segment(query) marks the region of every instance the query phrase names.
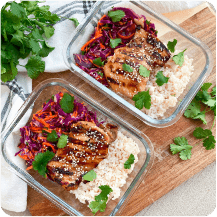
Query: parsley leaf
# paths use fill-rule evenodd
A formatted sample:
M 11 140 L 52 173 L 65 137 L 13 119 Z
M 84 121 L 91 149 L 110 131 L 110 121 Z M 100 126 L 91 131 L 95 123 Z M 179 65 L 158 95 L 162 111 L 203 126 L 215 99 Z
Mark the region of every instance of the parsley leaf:
M 58 136 L 55 130 L 51 130 L 53 131 L 50 133 L 48 133 L 47 137 L 47 141 L 51 142 L 55 142 L 58 141 Z
M 93 201 L 89 204 L 89 208 L 91 209 L 93 214 L 95 215 L 97 211 L 104 212 L 106 207 L 106 204 L 108 199 L 108 195 L 112 192 L 114 191 L 107 185 L 102 185 L 98 187 L 101 189 L 101 193 L 97 196 L 95 196 L 95 201 Z
M 130 169 L 132 164 L 134 163 L 135 158 L 133 154 L 130 154 L 129 158 L 128 159 L 124 164 L 124 169 Z
M 194 119 L 198 119 L 202 121 L 204 123 L 202 124 L 207 124 L 206 117 L 205 119 L 206 116 L 205 115 L 206 111 L 203 111 L 201 112 L 192 118 Z
M 133 72 L 133 68 L 129 65 L 125 63 L 122 65 L 123 70 L 129 72 Z
M 45 66 L 45 62 L 41 60 L 41 57 L 37 56 L 31 56 L 28 61 L 26 65 L 25 66 L 26 70 L 27 68 L 27 73 L 30 78 L 33 79 L 37 78 L 40 74 L 40 73 L 44 72 Z
M 118 22 L 125 16 L 125 12 L 121 10 L 118 10 L 114 11 L 110 11 L 109 10 L 108 15 L 112 20 L 114 22 Z
M 147 68 L 142 65 L 140 65 L 139 70 L 140 75 L 144 77 L 149 77 L 150 76 L 150 72 Z
M 95 59 L 94 58 L 93 63 L 99 66 L 103 66 L 104 64 L 104 60 L 102 63 L 101 57 Z
M 93 170 L 91 170 L 83 176 L 83 179 L 89 181 L 94 181 L 92 180 L 96 179 L 97 175 L 95 171 Z
M 151 97 L 149 93 L 149 89 L 148 91 L 145 91 L 139 92 L 135 95 L 134 96 L 132 99 L 135 103 L 135 107 L 139 109 L 140 111 L 144 106 L 146 109 L 150 109 L 151 105 Z
M 76 28 L 79 24 L 79 20 L 78 22 L 77 18 L 69 18 L 69 20 L 73 21 L 75 25 Z
M 171 42 L 172 41 L 168 41 L 167 46 L 168 50 L 170 50 L 173 54 L 175 51 L 175 47 L 177 43 L 177 40 L 175 39 Z
M 64 93 L 64 94 L 61 100 L 60 101 L 60 105 L 62 109 L 65 113 L 71 113 L 73 111 L 74 107 L 74 97 L 73 97 L 69 94 L 68 93 Z
M 45 177 L 46 177 L 47 168 L 46 167 L 48 163 L 55 155 L 54 153 L 47 150 L 46 152 L 42 153 L 38 153 L 35 157 L 34 161 L 32 163 L 34 171 L 35 170 L 39 172 L 39 174 Z
M 110 39 L 110 46 L 111 48 L 115 48 L 123 41 L 119 38 L 115 38 L 117 39 Z
M 163 71 L 159 71 L 156 76 L 156 84 L 157 82 L 158 86 L 162 86 L 163 84 L 168 83 L 169 77 L 165 77 L 163 74 Z
M 59 139 L 57 145 L 58 148 L 64 148 L 67 144 L 68 136 L 64 134 L 62 134 Z
M 176 144 L 171 144 L 170 147 L 170 149 L 173 155 L 179 153 L 179 157 L 183 160 L 186 160 L 191 158 L 192 152 L 191 154 L 191 149 L 193 148 L 190 144 L 189 146 L 187 139 L 184 137 L 177 137 L 174 139 L 174 143 Z
M 176 55 L 174 55 L 172 59 L 173 59 L 173 60 L 177 65 L 182 66 L 184 62 L 184 52 L 188 49 L 185 49 L 185 50 L 181 52 Z

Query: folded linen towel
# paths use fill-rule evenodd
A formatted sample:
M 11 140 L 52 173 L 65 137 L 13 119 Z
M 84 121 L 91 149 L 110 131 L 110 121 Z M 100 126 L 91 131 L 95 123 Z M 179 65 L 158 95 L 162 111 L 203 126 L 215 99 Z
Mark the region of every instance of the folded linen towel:
M 1 119 L 2 125 L 1 131 L 5 130 L 10 122 L 12 121 L 20 107 L 31 92 L 32 90 L 32 80 L 25 74 L 26 69 L 20 66 L 18 67 L 19 73 L 15 80 L 1 85 Z M 19 212 L 26 210 L 27 198 L 27 185 L 15 175 L 9 171 L 5 169 L 6 163 L 2 157 L 1 164 L 2 175 L 1 178 L 1 195 L 2 207 L 8 210 Z M 49 45 L 55 47 L 54 51 L 50 53 L 48 57 L 44 58 L 46 65 L 45 72 L 57 72 L 66 70 L 67 68 L 64 62 L 62 54 L 62 48 L 69 37 L 73 32 L 75 28 L 74 24 L 70 21 L 64 18 L 62 18 L 55 26 L 55 33 L 48 41 Z M 50 5 L 50 11 L 58 14 L 63 17 L 73 17 L 78 19 L 78 21 L 82 21 L 82 20 L 94 4 L 94 1 L 50 1 L 40 4 Z M 162 13 L 187 9 L 202 3 L 197 1 L 185 2 L 150 2 L 144 2 L 158 12 Z M 24 116 L 22 122 L 16 128 L 13 133 L 12 137 L 8 139 L 14 146 L 13 153 L 16 153 L 16 147 L 19 141 L 16 139 L 19 134 L 19 128 L 25 125 L 29 118 L 30 112 Z M 28 59 L 19 61 L 24 66 Z

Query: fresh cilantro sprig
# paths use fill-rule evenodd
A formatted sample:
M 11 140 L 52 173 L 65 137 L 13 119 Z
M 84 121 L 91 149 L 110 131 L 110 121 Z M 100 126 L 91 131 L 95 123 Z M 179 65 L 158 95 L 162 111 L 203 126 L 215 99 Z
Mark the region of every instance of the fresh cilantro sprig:
M 210 150 L 215 148 L 215 145 L 216 141 L 213 135 L 212 136 L 212 131 L 208 129 L 204 129 L 200 127 L 198 127 L 194 130 L 193 134 L 195 138 L 199 139 L 203 139 L 203 146 L 207 149 L 205 150 Z
M 55 130 L 51 130 L 53 131 L 50 133 L 48 133 L 47 137 L 47 141 L 52 142 L 57 142 L 58 140 L 58 136 Z
M 140 65 L 139 70 L 139 74 L 144 77 L 149 77 L 150 75 L 150 70 L 149 70 L 145 67 L 142 65 Z
M 61 100 L 60 101 L 60 105 L 62 109 L 65 113 L 71 113 L 73 111 L 74 107 L 74 95 L 73 97 L 69 94 L 68 93 L 64 93 L 64 94 Z
M 108 11 L 108 15 L 112 20 L 114 22 L 118 22 L 125 16 L 125 12 L 121 10 L 116 10 L 114 11 Z
M 48 163 L 55 155 L 54 153 L 47 150 L 46 152 L 42 153 L 38 153 L 35 157 L 34 161 L 32 162 L 33 168 L 34 170 L 38 171 L 39 174 L 45 177 L 46 177 L 47 169 L 47 167 L 46 167 Z
M 29 58 L 26 64 L 21 66 L 26 68 L 28 76 L 32 79 L 37 78 L 45 69 L 45 61 L 42 60 L 43 57 L 47 57 L 54 49 L 54 47 L 49 46 L 46 41 L 48 39 L 52 37 L 54 33 L 54 29 L 53 25 L 59 21 L 60 17 L 56 14 L 49 11 L 50 7 L 46 5 L 42 6 L 38 5 L 39 1 L 22 1 L 19 3 L 13 1 L 5 3 L 1 10 L 1 80 L 4 82 L 10 81 L 14 79 L 18 73 L 17 65 L 19 65 L 19 59 L 24 59 L 29 56 Z
M 174 57 L 172 58 L 176 65 L 182 66 L 184 62 L 184 52 L 188 49 L 185 49 L 185 50 L 181 52 L 176 55 L 172 56 Z
M 99 66 L 103 66 L 105 61 L 103 61 L 102 62 L 101 57 L 95 59 L 94 58 L 93 63 Z
M 93 214 L 95 215 L 97 211 L 104 212 L 106 207 L 106 204 L 108 200 L 108 195 L 112 192 L 114 191 L 107 185 L 101 185 L 102 186 L 99 186 L 100 191 L 101 189 L 101 193 L 99 195 L 95 196 L 95 201 L 93 201 L 89 204 L 89 208 L 91 209 Z
M 68 136 L 64 134 L 62 134 L 58 140 L 57 147 L 60 148 L 64 148 L 67 144 L 68 140 Z
M 173 54 L 175 51 L 175 47 L 177 43 L 177 40 L 175 39 L 171 42 L 172 41 L 168 41 L 167 46 L 168 50 L 170 50 Z
M 162 86 L 163 84 L 168 83 L 169 77 L 165 77 L 163 74 L 163 71 L 158 71 L 157 75 L 156 76 L 156 82 L 158 86 Z
M 129 65 L 125 63 L 122 65 L 123 70 L 129 72 L 133 72 L 133 68 Z
M 115 38 L 117 39 L 110 39 L 110 46 L 111 48 L 115 48 L 123 41 L 119 38 Z
M 95 171 L 93 170 L 91 170 L 83 176 L 83 179 L 87 181 L 94 181 L 92 180 L 96 179 L 97 175 Z
M 191 154 L 191 149 L 193 148 L 190 144 L 189 146 L 187 139 L 184 137 L 177 137 L 174 139 L 174 143 L 176 144 L 170 144 L 170 149 L 173 155 L 179 153 L 179 157 L 183 160 L 186 160 L 191 158 L 192 152 Z
M 211 110 L 213 111 L 215 116 L 216 116 L 216 98 L 215 94 L 216 87 L 212 88 L 212 92 L 208 92 L 208 90 L 212 84 L 210 83 L 204 83 L 199 92 L 198 92 L 193 100 L 189 105 L 184 114 L 184 115 L 186 118 L 197 119 L 201 120 L 204 124 L 207 124 L 206 117 L 206 113 L 210 111 Z M 204 110 L 201 111 L 202 105 L 206 106 Z
M 135 159 L 134 155 L 132 154 L 130 154 L 129 158 L 127 160 L 124 164 L 124 169 L 130 169 L 132 164 L 134 163 Z
M 136 95 L 133 95 L 135 96 L 131 99 L 135 102 L 135 107 L 139 109 L 140 111 L 144 106 L 146 109 L 150 109 L 151 105 L 151 97 L 149 93 L 149 90 L 145 91 L 138 92 Z

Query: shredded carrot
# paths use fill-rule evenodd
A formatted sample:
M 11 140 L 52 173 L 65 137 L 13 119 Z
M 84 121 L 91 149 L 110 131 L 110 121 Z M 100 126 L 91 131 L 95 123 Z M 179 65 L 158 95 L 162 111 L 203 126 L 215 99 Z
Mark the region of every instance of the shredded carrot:
M 102 36 L 102 34 L 100 34 L 96 36 L 90 40 L 85 44 L 82 46 L 81 51 L 84 51 L 85 48 L 96 39 Z
M 33 168 L 33 165 L 32 165 L 28 167 L 27 166 L 26 170 L 29 170 Z
M 62 97 L 63 97 L 63 93 L 61 92 L 58 94 Z
M 39 119 L 39 118 L 35 116 L 37 115 L 33 115 L 34 118 L 41 123 L 46 127 L 49 127 L 49 123 L 48 125 L 43 119 Z
M 58 116 L 56 115 L 52 115 L 43 119 L 45 120 L 43 121 L 51 120 L 49 119 L 55 118 Z
M 53 147 L 50 143 L 44 142 L 41 144 L 46 147 L 47 146 L 51 147 L 54 153 L 56 152 L 56 151 L 54 147 L 54 145 Z

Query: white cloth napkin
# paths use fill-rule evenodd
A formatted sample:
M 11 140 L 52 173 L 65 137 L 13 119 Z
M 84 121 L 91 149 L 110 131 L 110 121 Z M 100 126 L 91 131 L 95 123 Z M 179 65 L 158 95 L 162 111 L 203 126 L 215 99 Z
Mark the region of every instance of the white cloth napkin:
M 1 124 L 2 130 L 6 129 L 9 123 L 12 121 L 20 107 L 31 92 L 32 90 L 32 80 L 26 75 L 25 68 L 18 66 L 19 74 L 14 81 L 1 85 Z M 6 163 L 2 157 L 1 162 L 1 204 L 4 209 L 17 212 L 25 211 L 27 202 L 27 184 L 20 179 L 10 171 L 6 169 Z M 66 70 L 67 68 L 63 58 L 62 49 L 65 45 L 65 43 L 73 32 L 75 28 L 74 24 L 70 21 L 63 18 L 55 26 L 55 33 L 48 41 L 48 45 L 55 47 L 54 51 L 50 53 L 48 57 L 44 58 L 46 63 L 45 72 L 57 72 Z M 86 1 L 83 2 L 79 1 L 48 1 L 40 4 L 50 5 L 50 11 L 54 12 L 63 17 L 72 17 L 76 18 L 80 21 L 84 18 L 89 9 L 93 6 L 94 2 Z M 145 2 L 145 3 L 160 13 L 164 13 L 186 9 L 194 7 L 203 2 L 200 1 L 180 2 L 175 1 L 173 2 L 169 1 L 165 2 L 150 2 Z M 9 150 L 14 161 L 16 160 L 19 165 L 24 168 L 25 166 L 23 161 L 21 162 L 19 158 L 14 159 L 13 157 L 17 150 L 17 146 L 19 142 L 19 128 L 25 125 L 29 118 L 31 111 L 29 111 L 24 117 L 21 122 L 17 125 L 8 141 L 9 147 L 13 150 Z M 20 64 L 25 65 L 27 59 L 20 61 Z

